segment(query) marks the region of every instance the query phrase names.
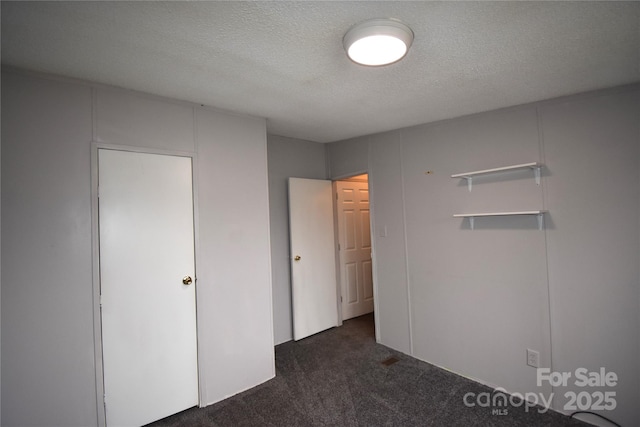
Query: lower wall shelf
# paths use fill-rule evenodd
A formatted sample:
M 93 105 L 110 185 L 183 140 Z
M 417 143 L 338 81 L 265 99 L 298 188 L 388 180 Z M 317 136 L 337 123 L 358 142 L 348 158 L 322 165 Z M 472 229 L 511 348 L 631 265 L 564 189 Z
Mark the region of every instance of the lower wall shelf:
M 543 210 L 535 210 L 531 211 L 523 211 L 503 212 L 481 213 L 453 214 L 453 217 L 460 218 L 469 218 L 470 229 L 474 229 L 474 221 L 476 217 L 484 217 L 507 216 L 533 215 L 537 216 L 538 222 L 538 226 L 539 230 L 542 230 L 544 226 L 544 214 L 549 211 Z

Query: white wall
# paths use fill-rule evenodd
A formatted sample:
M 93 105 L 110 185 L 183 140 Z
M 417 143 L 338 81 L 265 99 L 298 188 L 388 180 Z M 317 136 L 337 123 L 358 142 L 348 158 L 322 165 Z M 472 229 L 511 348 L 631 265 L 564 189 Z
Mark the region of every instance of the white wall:
M 275 343 L 279 344 L 293 339 L 292 329 L 289 238 L 287 181 L 289 177 L 320 179 L 326 179 L 325 144 L 316 143 L 272 135 L 268 135 L 267 140 L 268 154 L 269 188 L 271 232 L 271 244 L 273 299 L 273 315 Z
M 265 120 L 224 114 L 189 104 L 88 84 L 5 71 L 2 75 L 2 332 L 2 425 L 90 426 L 98 423 L 94 350 L 91 242 L 91 142 L 180 150 L 197 153 L 195 182 L 199 224 L 197 263 L 200 360 L 205 403 L 212 403 L 274 377 L 266 138 Z
M 621 377 L 616 390 L 617 410 L 602 413 L 623 425 L 636 425 L 640 419 L 640 283 L 638 256 L 640 249 L 640 89 L 635 85 L 450 120 L 331 144 L 329 149 L 332 177 L 358 171 L 368 162 L 372 200 L 380 342 L 472 378 L 514 392 L 555 392 L 554 408 L 564 410 L 566 388 L 536 387 L 536 370 L 526 366 L 526 347 L 540 351 L 542 366 L 572 373 L 581 366 L 595 371 L 602 366 Z M 535 161 L 546 163 L 541 186 L 537 186 L 529 170 L 475 179 L 472 193 L 468 193 L 465 180 L 450 179 L 450 174 Z M 470 230 L 466 221 L 452 218 L 453 213 L 548 208 L 545 231 L 538 231 L 535 217 L 476 219 L 476 230 Z M 406 243 L 406 262 L 404 273 L 402 246 Z M 368 158 L 361 146 L 369 144 Z M 387 237 L 380 235 L 386 225 Z M 406 294 L 410 304 L 402 304 Z
M 526 393 L 535 383 L 536 370 L 525 365 L 526 348 L 539 350 L 543 366 L 548 366 L 550 358 L 548 295 L 546 276 L 545 233 L 538 230 L 536 217 L 477 219 L 476 230 L 470 230 L 466 221 L 452 218 L 453 213 L 530 210 L 542 208 L 542 188 L 536 185 L 531 171 L 475 179 L 473 191 L 469 193 L 465 181 L 450 178 L 450 174 L 529 162 L 540 161 L 535 110 L 525 109 L 473 117 L 402 131 L 402 153 L 413 342 L 414 356 L 495 386 L 501 386 L 512 392 Z
M 88 87 L 4 74 L 2 80 L 2 400 L 2 425 L 39 425 L 64 426 L 96 425 L 97 420 L 94 357 L 91 241 L 91 202 L 90 193 L 91 91 Z
M 199 250 L 196 260 L 199 290 L 198 308 L 205 331 L 199 334 L 199 344 L 204 346 L 206 402 L 213 403 L 275 377 L 272 305 L 266 130 L 265 120 L 221 114 L 204 109 L 196 109 L 196 143 L 198 156 Z
M 384 268 L 374 268 L 374 275 L 376 334 L 380 343 L 408 354 L 412 354 L 411 341 L 411 330 L 409 304 L 409 290 L 407 286 L 407 270 L 404 198 L 402 178 L 401 140 L 399 132 L 370 136 L 369 161 L 369 186 L 372 210 L 372 223 L 374 266 L 383 263 Z
M 368 168 L 368 137 L 360 137 L 347 140 L 334 144 L 330 144 L 330 148 L 328 153 L 330 177 L 334 180 L 367 172 Z
M 553 229 L 548 235 L 549 282 L 551 292 L 553 364 L 554 370 L 571 371 L 581 366 L 597 372 L 601 366 L 618 374 L 620 381 L 616 388 L 618 409 L 614 414 L 621 425 L 640 425 L 640 292 L 638 255 L 640 251 L 640 196 L 640 92 L 636 90 L 584 99 L 568 99 L 560 103 L 541 106 L 540 111 L 546 160 L 550 173 L 546 179 L 547 205 L 552 213 Z M 555 390 L 560 397 L 568 390 L 579 392 L 585 389 L 571 386 Z M 559 399 L 558 404 L 564 405 L 564 399 Z

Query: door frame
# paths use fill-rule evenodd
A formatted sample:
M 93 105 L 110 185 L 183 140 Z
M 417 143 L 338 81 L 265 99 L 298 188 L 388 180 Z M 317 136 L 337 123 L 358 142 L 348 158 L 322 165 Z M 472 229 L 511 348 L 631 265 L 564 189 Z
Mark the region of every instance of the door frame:
M 99 174 L 98 163 L 98 154 L 100 149 L 104 149 L 149 154 L 165 155 L 190 158 L 192 166 L 192 182 L 194 241 L 194 258 L 196 309 L 197 366 L 198 378 L 198 407 L 204 407 L 206 399 L 205 392 L 206 388 L 203 364 L 199 360 L 205 360 L 200 340 L 200 329 L 198 325 L 203 324 L 200 320 L 201 312 L 198 308 L 198 284 L 197 286 L 199 243 L 199 221 L 197 171 L 197 154 L 193 152 L 160 149 L 103 143 L 94 140 L 91 144 L 91 215 L 92 269 L 93 322 L 94 338 L 94 351 L 97 419 L 99 427 L 106 427 L 103 357 L 102 338 L 102 322 L 100 302 L 100 259 L 98 185 Z
M 375 229 L 374 224 L 375 224 L 374 203 L 374 193 L 370 173 L 366 168 L 364 170 L 353 172 L 335 177 L 331 177 L 333 193 L 335 236 L 335 241 L 339 243 L 339 232 L 337 218 L 337 181 L 343 181 L 358 175 L 367 174 L 368 176 L 369 205 L 370 213 L 370 230 L 371 240 L 372 262 L 373 295 L 374 301 L 374 315 L 375 333 L 376 342 L 380 342 L 380 319 L 375 314 L 379 312 L 378 285 L 377 270 Z M 335 255 L 336 263 L 336 275 L 338 299 L 338 324 L 342 326 L 343 320 L 342 305 L 340 299 L 342 293 L 340 271 L 340 256 L 337 243 Z

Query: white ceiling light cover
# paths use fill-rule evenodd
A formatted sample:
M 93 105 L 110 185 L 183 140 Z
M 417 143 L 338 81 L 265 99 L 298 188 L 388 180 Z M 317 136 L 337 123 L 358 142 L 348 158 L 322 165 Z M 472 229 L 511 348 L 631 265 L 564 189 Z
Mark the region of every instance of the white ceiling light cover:
M 378 66 L 390 64 L 396 62 L 404 57 L 412 43 L 413 39 L 413 32 L 409 27 L 398 21 L 389 19 L 373 19 L 356 25 L 349 30 L 345 35 L 343 39 L 344 47 L 350 59 L 359 64 L 371 66 Z

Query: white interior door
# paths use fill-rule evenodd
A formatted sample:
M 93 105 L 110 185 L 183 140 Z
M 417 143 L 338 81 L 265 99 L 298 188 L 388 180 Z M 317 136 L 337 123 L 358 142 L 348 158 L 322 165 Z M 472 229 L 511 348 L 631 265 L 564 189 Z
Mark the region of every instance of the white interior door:
M 289 207 L 293 318 L 294 339 L 297 340 L 338 325 L 337 300 L 337 289 L 335 263 L 335 247 L 332 187 L 331 181 L 294 178 L 289 178 Z
M 195 283 L 183 284 L 183 278 L 189 276 L 195 281 L 192 175 L 191 158 L 100 149 L 98 154 L 99 172 L 99 217 L 102 336 L 106 421 L 108 426 L 140 426 L 197 405 L 198 397 Z
M 372 312 L 374 308 L 372 270 L 369 195 L 367 182 L 357 182 L 337 181 L 336 185 L 337 195 L 337 205 L 340 269 L 340 284 L 342 304 L 342 319 L 344 320 Z

